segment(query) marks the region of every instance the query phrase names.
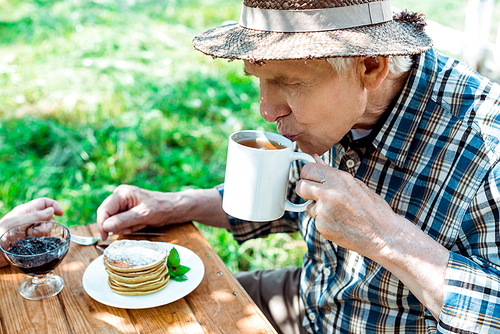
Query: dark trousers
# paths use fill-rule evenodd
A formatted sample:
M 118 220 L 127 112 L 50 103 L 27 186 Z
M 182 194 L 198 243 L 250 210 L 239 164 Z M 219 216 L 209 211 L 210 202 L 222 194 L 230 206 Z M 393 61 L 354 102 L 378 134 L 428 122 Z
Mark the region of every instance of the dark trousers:
M 304 313 L 304 308 L 299 295 L 299 288 L 301 268 L 285 268 L 277 270 L 259 270 L 247 272 L 240 272 L 235 274 L 237 279 L 278 332 L 284 334 L 304 334 L 306 333 L 302 325 L 302 321 Z

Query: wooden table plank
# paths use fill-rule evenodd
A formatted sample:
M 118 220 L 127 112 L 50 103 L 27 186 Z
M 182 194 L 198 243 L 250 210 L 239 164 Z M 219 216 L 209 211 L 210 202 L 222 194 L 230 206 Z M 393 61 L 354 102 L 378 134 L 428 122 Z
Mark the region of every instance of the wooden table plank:
M 207 333 L 200 325 L 190 307 L 184 298 L 173 303 L 158 307 L 140 310 L 128 310 L 129 313 L 134 322 L 139 333 L 150 334 L 162 334 L 166 333 L 171 334 L 205 334 Z
M 126 310 L 112 307 L 102 304 L 92 299 L 85 291 L 83 287 L 82 280 L 83 275 L 88 265 L 96 258 L 100 255 L 94 246 L 83 246 L 72 243 L 70 247 L 70 251 L 60 266 L 60 274 L 65 282 L 65 287 L 59 295 L 62 304 L 70 327 L 73 334 L 78 333 L 86 334 L 97 333 L 136 333 L 134 322 L 129 316 Z M 90 235 L 89 229 L 84 226 L 70 228 L 70 232 L 79 235 Z
M 60 303 L 56 296 L 42 301 L 33 301 L 25 299 L 19 294 L 18 288 L 22 282 L 26 280 L 28 276 L 17 272 L 12 267 L 5 267 L 0 270 L 0 291 L 2 298 L 0 305 L 0 310 L 3 333 L 31 333 L 35 334 L 42 333 L 70 333 L 66 323 L 64 313 Z M 23 318 L 23 322 L 18 320 Z

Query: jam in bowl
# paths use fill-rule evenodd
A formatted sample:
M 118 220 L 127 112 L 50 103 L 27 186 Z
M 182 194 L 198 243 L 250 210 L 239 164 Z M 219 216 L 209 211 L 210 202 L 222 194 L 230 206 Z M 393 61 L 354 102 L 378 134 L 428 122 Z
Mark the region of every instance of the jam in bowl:
M 64 282 L 62 278 L 52 273 L 52 272 L 62 261 L 68 251 L 70 242 L 70 233 L 67 227 L 61 224 L 54 222 L 37 222 L 27 224 L 19 225 L 10 229 L 1 236 L 0 241 L 0 248 L 4 257 L 11 266 L 17 270 L 32 277 L 21 284 L 19 291 L 22 296 L 27 299 L 36 300 L 43 299 L 57 295 L 64 288 Z

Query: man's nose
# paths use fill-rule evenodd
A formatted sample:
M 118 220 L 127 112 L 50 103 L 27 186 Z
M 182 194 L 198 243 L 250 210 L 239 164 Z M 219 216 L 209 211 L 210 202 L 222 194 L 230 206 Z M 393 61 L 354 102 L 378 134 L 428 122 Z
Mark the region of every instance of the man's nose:
M 286 98 L 277 85 L 274 85 L 261 82 L 260 87 L 260 111 L 261 115 L 266 121 L 271 123 L 276 122 L 279 117 L 285 116 L 291 113 L 291 109 L 288 105 Z

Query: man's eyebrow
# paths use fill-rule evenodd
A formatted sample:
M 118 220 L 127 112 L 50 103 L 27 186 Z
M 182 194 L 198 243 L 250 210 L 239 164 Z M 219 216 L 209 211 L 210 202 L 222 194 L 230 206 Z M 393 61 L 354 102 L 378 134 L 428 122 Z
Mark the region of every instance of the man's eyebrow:
M 288 79 L 286 77 L 282 76 L 276 76 L 278 77 L 264 80 L 269 84 L 271 84 L 278 85 L 286 83 Z M 250 73 L 245 69 L 247 68 L 243 68 L 243 72 L 245 76 L 254 76 L 254 75 Z
M 280 85 L 285 84 L 290 80 L 283 76 L 278 76 L 274 78 L 266 79 L 266 81 L 267 83 L 273 85 Z

